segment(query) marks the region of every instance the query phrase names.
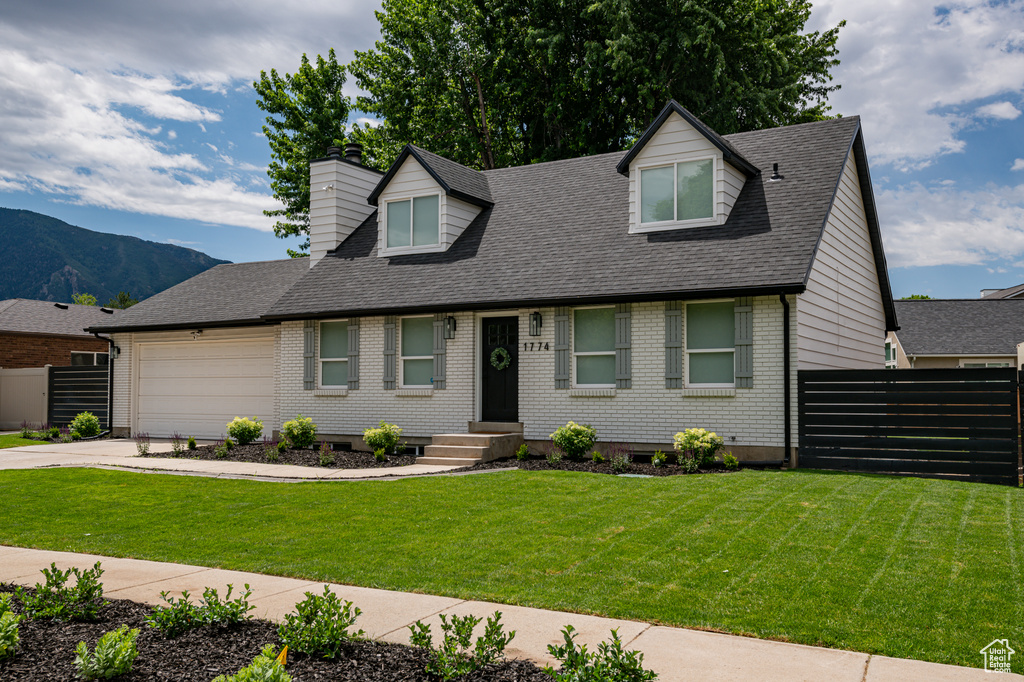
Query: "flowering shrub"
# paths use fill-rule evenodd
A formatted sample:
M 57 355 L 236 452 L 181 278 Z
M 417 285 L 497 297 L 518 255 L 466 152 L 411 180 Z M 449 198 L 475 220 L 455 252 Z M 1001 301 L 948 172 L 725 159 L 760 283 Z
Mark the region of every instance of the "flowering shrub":
M 403 429 L 394 424 L 390 424 L 383 420 L 381 420 L 377 428 L 366 429 L 363 435 L 365 443 L 375 451 L 380 450 L 384 450 L 386 454 L 396 454 L 399 446 L 399 440 Z
M 83 438 L 88 438 L 93 437 L 99 434 L 101 426 L 99 418 L 87 411 L 78 414 L 71 422 L 69 426 L 72 432 L 76 432 Z
M 593 449 L 596 438 L 596 431 L 591 425 L 580 424 L 570 421 L 564 426 L 559 428 L 550 435 L 555 446 L 563 452 L 570 460 L 581 460 L 587 453 Z
M 692 428 L 682 432 L 676 433 L 673 438 L 674 448 L 678 454 L 679 461 L 682 466 L 684 459 L 693 460 L 697 468 L 708 466 L 714 462 L 716 454 L 724 443 L 724 439 L 713 432 L 709 432 L 704 429 Z
M 262 434 L 263 428 L 263 422 L 254 416 L 252 419 L 236 417 L 226 425 L 228 435 L 235 439 L 241 445 L 245 445 L 253 442 L 259 438 Z
M 299 414 L 295 419 L 285 422 L 282 427 L 282 433 L 295 448 L 305 448 L 313 444 L 315 440 L 317 429 L 311 418 L 306 418 Z

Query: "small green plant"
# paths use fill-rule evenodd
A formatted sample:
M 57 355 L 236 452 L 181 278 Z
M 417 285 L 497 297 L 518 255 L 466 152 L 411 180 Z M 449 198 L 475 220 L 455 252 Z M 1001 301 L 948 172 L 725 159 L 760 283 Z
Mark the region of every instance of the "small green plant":
M 319 450 L 319 463 L 321 467 L 325 467 L 332 466 L 335 462 L 335 456 L 330 448 L 330 444 L 326 441 L 322 441 Z
M 225 598 L 221 600 L 216 589 L 208 587 L 204 589 L 203 596 L 198 604 L 192 603 L 188 591 L 183 591 L 180 598 L 171 597 L 167 591 L 160 592 L 160 597 L 168 606 L 157 607 L 145 618 L 149 626 L 159 631 L 167 638 L 175 638 L 193 629 L 206 625 L 224 627 L 236 624 L 250 618 L 248 613 L 256 608 L 247 601 L 253 592 L 247 583 L 244 592 L 234 599 L 230 599 L 234 587 L 229 583 Z
M 0 660 L 13 656 L 20 641 L 19 624 L 22 618 L 11 611 L 11 601 L 12 595 L 8 593 L 0 594 Z
M 222 675 L 215 678 L 212 682 L 291 682 L 292 678 L 285 670 L 284 665 L 278 660 L 276 650 L 273 645 L 268 644 L 263 648 L 261 653 L 255 657 L 250 665 L 239 670 L 238 674 L 228 676 Z
M 282 439 L 282 440 L 278 442 L 276 447 L 278 455 L 284 454 L 289 448 L 290 444 L 286 439 Z
M 50 440 L 54 440 L 60 438 L 62 431 L 59 427 L 54 426 L 44 430 L 39 434 L 45 438 L 49 438 Z
M 299 414 L 295 419 L 285 422 L 282 427 L 282 433 L 295 448 L 306 448 L 314 443 L 317 430 L 317 427 L 310 418 L 306 418 Z
M 167 638 L 175 638 L 182 634 L 202 625 L 197 606 L 190 601 L 188 591 L 183 591 L 180 598 L 171 597 L 167 591 L 162 591 L 159 596 L 168 606 L 155 608 L 146 618 L 146 622 L 150 627 L 159 631 Z
M 139 633 L 139 629 L 129 629 L 127 625 L 122 625 L 116 630 L 108 632 L 101 637 L 97 643 L 95 650 L 91 652 L 84 641 L 78 643 L 75 651 L 76 655 L 74 662 L 80 676 L 86 680 L 110 679 L 130 672 L 134 661 L 138 654 L 136 640 Z
M 236 624 L 249 619 L 248 613 L 256 608 L 248 602 L 253 591 L 248 584 L 244 585 L 245 590 L 234 599 L 230 599 L 234 587 L 229 583 L 223 600 L 221 600 L 216 589 L 208 587 L 204 589 L 203 597 L 200 601 L 199 608 L 199 613 L 202 624 L 225 627 Z
M 57 428 L 57 435 L 56 440 L 62 443 L 69 443 L 79 438 L 78 434 L 65 427 Z
M 278 633 L 281 642 L 295 652 L 332 659 L 340 653 L 345 642 L 363 635 L 363 630 L 349 631 L 362 611 L 348 601 L 342 601 L 325 584 L 323 597 L 306 591 L 306 599 L 296 605 L 296 612 L 285 616 L 285 622 L 279 626 Z
M 224 441 L 219 441 L 215 444 L 214 449 L 214 454 L 217 459 L 226 459 L 229 455 L 229 447 L 226 440 Z
M 667 456 L 664 452 L 660 450 L 656 450 L 652 457 L 652 464 L 655 468 L 659 468 L 664 467 L 667 463 Z
M 174 431 L 171 438 L 172 454 L 175 457 L 180 457 L 184 454 L 185 448 L 185 444 L 181 435 Z
M 698 473 L 700 466 L 700 460 L 691 454 L 687 454 L 679 453 L 679 464 L 685 473 Z
M 528 446 L 524 443 L 517 449 L 516 454 L 516 459 L 519 461 L 525 461 L 529 459 L 529 450 Z
M 619 456 L 616 456 L 611 459 L 611 465 L 614 472 L 619 473 L 625 473 L 628 469 L 631 461 L 624 455 Z
M 590 455 L 591 461 L 595 464 L 600 464 L 606 462 L 605 458 L 598 450 L 594 450 Z
M 555 445 L 571 460 L 582 460 L 586 453 L 592 450 L 596 441 L 596 431 L 591 425 L 580 424 L 570 421 L 564 426 L 557 429 L 550 436 Z
M 148 455 L 150 448 L 150 438 L 148 433 L 142 432 L 137 432 L 134 437 L 137 450 L 139 456 L 144 456 Z
M 673 438 L 674 448 L 677 453 L 681 465 L 685 466 L 683 462 L 684 458 L 690 458 L 696 460 L 698 468 L 706 468 L 714 462 L 716 454 L 724 443 L 724 439 L 711 432 L 698 428 L 691 428 L 682 432 L 676 433 Z
M 263 447 L 265 456 L 269 462 L 277 462 L 279 459 L 278 443 L 265 436 L 263 438 Z
M 187 448 L 189 451 L 193 451 L 197 449 L 197 444 L 194 436 L 189 436 L 187 442 Z
M 587 651 L 586 645 L 577 646 L 574 641 L 576 634 L 575 629 L 569 624 L 562 631 L 564 642 L 562 646 L 548 645 L 548 653 L 560 662 L 560 669 L 556 671 L 550 666 L 545 667 L 545 672 L 553 677 L 556 682 L 645 682 L 657 679 L 657 673 L 643 669 L 643 653 L 635 651 L 624 652 L 617 630 L 611 630 L 612 642 L 601 642 L 596 653 Z
M 87 411 L 83 411 L 75 416 L 69 425 L 71 431 L 79 433 L 82 438 L 90 438 L 100 434 L 101 426 L 99 418 Z
M 223 444 L 228 451 L 234 448 L 237 443 L 229 437 L 224 439 Z
M 730 452 L 726 452 L 723 456 L 723 465 L 725 469 L 732 471 L 739 469 L 739 460 Z
M 34 593 L 29 593 L 20 587 L 16 589 L 15 594 L 24 607 L 25 613 L 31 618 L 49 618 L 63 622 L 96 620 L 100 608 L 104 605 L 102 584 L 99 579 L 103 572 L 100 562 L 96 562 L 93 568 L 82 570 L 76 567 L 63 571 L 57 568 L 54 562 L 49 569 L 41 569 L 46 579 L 46 584 L 36 583 Z M 66 586 L 71 575 L 75 575 L 76 583 L 74 587 Z
M 21 423 L 20 433 L 20 437 L 24 439 L 32 439 L 34 431 L 26 420 Z
M 390 424 L 383 420 L 381 420 L 377 428 L 371 428 L 364 430 L 363 436 L 366 444 L 373 450 L 382 449 L 388 454 L 396 454 L 399 447 L 402 429 L 394 424 Z
M 549 464 L 554 465 L 560 463 L 563 457 L 563 452 L 556 446 L 552 445 L 549 446 L 545 455 L 545 459 Z
M 387 452 L 382 448 L 377 448 L 373 453 L 375 461 L 382 463 L 387 461 Z
M 481 622 L 481 618 L 470 615 L 462 617 L 452 614 L 450 622 L 444 614 L 440 614 L 443 636 L 441 645 L 435 649 L 430 632 L 430 626 L 419 621 L 409 626 L 411 632 L 410 643 L 429 652 L 429 660 L 426 671 L 446 681 L 469 673 L 484 666 L 502 660 L 507 645 L 515 637 L 515 631 L 504 634 L 500 621 L 501 613 L 496 611 L 493 616 L 488 618 L 484 634 L 476 640 L 475 646 L 471 649 L 473 629 Z
M 228 435 L 235 439 L 241 445 L 246 445 L 255 441 L 262 435 L 263 427 L 263 422 L 254 416 L 251 420 L 247 418 L 236 417 L 226 425 Z

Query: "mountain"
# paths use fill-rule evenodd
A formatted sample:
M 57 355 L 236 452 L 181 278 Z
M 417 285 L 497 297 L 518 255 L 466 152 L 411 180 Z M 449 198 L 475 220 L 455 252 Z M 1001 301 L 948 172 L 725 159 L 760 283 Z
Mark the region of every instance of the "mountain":
M 0 263 L 0 299 L 22 298 L 70 302 L 73 294 L 86 292 L 95 296 L 101 306 L 123 290 L 142 300 L 212 267 L 225 262 L 191 249 L 148 241 L 133 237 L 97 232 L 70 225 L 58 219 L 30 211 L 0 208 L 0 243 L 3 253 Z

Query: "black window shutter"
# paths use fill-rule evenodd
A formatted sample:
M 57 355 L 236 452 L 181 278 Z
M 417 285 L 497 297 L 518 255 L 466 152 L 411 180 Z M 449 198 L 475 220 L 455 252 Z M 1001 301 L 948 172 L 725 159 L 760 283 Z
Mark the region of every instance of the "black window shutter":
M 570 377 L 571 371 L 569 313 L 569 307 L 556 307 L 555 312 L 555 389 L 570 389 Z
M 665 303 L 665 388 L 670 389 L 681 389 L 683 384 L 682 304 L 677 301 L 670 301 Z
M 735 382 L 736 388 L 753 388 L 753 312 L 752 297 L 740 297 L 735 300 L 734 310 L 735 320 Z
M 626 303 L 616 304 L 615 315 L 615 356 L 616 378 L 616 388 L 623 389 L 631 388 L 631 303 Z
M 441 312 L 434 315 L 433 330 L 433 388 L 437 390 L 446 389 L 446 341 L 444 337 L 444 323 L 445 315 Z
M 359 388 L 359 319 L 355 318 L 348 321 L 348 389 L 355 390 Z
M 305 320 L 303 331 L 303 363 L 304 377 L 303 386 L 304 390 L 311 390 L 315 388 L 316 380 L 315 336 L 317 327 L 315 320 Z
M 395 316 L 385 316 L 384 321 L 384 365 L 383 388 L 387 390 L 396 389 L 396 320 Z

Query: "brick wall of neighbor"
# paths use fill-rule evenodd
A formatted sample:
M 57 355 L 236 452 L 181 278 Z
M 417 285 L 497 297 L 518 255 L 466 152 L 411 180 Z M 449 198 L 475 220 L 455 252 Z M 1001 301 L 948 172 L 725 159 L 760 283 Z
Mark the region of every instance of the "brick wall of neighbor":
M 520 309 L 520 342 L 549 343 L 549 351 L 520 351 L 519 412 L 527 440 L 546 441 L 554 429 L 570 420 L 593 424 L 601 441 L 628 441 L 636 444 L 667 445 L 675 432 L 691 427 L 707 428 L 726 438 L 726 448 L 750 459 L 780 459 L 783 444 L 782 307 L 777 297 L 757 297 L 754 304 L 754 388 L 734 390 L 734 395 L 718 396 L 699 395 L 700 391 L 664 388 L 664 302 L 634 304 L 632 319 L 632 388 L 613 390 L 614 395 L 591 395 L 596 392 L 554 389 L 554 309 L 543 308 L 543 336 L 528 336 L 528 318 L 533 309 Z M 383 390 L 383 317 L 361 319 L 360 362 L 360 388 L 343 395 L 322 395 L 302 389 L 302 322 L 285 322 L 280 329 L 280 413 L 283 420 L 300 413 L 314 419 L 323 435 L 356 436 L 382 419 L 399 424 L 413 443 L 437 433 L 464 432 L 468 421 L 478 418 L 476 358 L 479 313 L 457 313 L 458 331 L 447 347 L 447 388 L 426 396 L 402 396 L 401 391 Z M 793 347 L 791 381 L 795 400 L 796 352 Z M 795 435 L 795 407 L 792 421 Z
M 107 352 L 108 342 L 91 337 L 9 334 L 0 333 L 0 367 L 8 369 L 41 367 L 48 364 L 55 366 L 71 366 L 71 351 L 96 352 Z

